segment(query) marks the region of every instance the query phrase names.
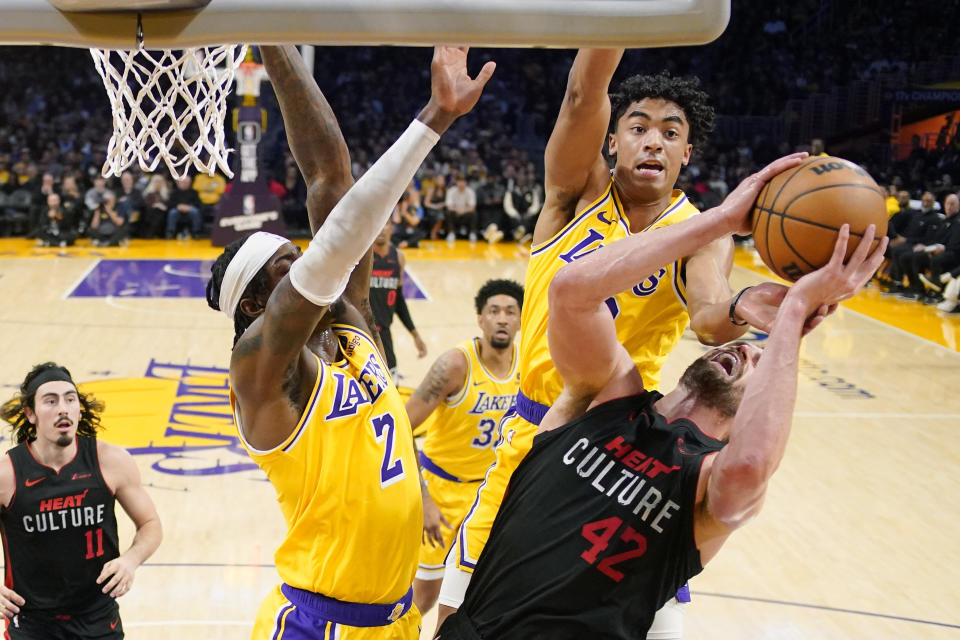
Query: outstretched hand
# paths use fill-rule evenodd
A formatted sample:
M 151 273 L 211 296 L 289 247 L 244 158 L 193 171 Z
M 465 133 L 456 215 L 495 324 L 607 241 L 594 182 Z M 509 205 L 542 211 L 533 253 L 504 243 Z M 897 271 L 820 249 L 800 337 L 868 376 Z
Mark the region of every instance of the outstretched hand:
M 745 178 L 724 200 L 717 208 L 722 216 L 729 222 L 731 232 L 737 234 L 748 234 L 752 231 L 751 218 L 751 213 L 753 205 L 765 184 L 782 172 L 800 165 L 803 160 L 808 156 L 807 152 L 798 152 L 775 160 L 759 171 Z
M 431 66 L 431 99 L 417 117 L 440 135 L 460 116 L 470 111 L 478 101 L 484 87 L 492 75 L 496 66 L 491 60 L 485 64 L 476 78 L 470 78 L 466 66 L 468 47 L 458 47 L 436 46 Z
M 888 241 L 888 237 L 882 237 L 875 251 L 869 252 L 877 231 L 875 225 L 869 225 L 863 235 L 859 244 L 849 259 L 844 263 L 850 232 L 849 224 L 844 224 L 841 228 L 830 260 L 825 266 L 802 277 L 789 289 L 788 297 L 802 300 L 809 314 L 833 307 L 838 303 L 854 296 L 870 279 L 882 263 Z
M 476 104 L 487 81 L 491 78 L 496 66 L 495 62 L 489 61 L 484 65 L 475 79 L 471 79 L 468 73 L 466 64 L 468 47 L 436 46 L 434 52 L 431 67 L 431 101 L 435 101 L 439 108 L 453 114 L 457 117 L 469 112 Z

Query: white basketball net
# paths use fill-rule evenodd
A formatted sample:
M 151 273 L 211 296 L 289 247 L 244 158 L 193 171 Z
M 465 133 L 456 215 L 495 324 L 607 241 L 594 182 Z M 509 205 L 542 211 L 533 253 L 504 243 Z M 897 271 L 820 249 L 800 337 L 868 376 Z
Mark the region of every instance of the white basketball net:
M 136 160 L 143 171 L 153 173 L 162 159 L 175 179 L 185 178 L 191 165 L 201 172 L 213 175 L 218 167 L 228 177 L 234 176 L 228 165 L 229 150 L 225 148 L 223 122 L 236 68 L 245 59 L 246 45 L 224 45 L 220 46 L 159 51 L 90 49 L 96 68 L 102 78 L 111 102 L 113 129 L 102 174 L 106 177 L 119 175 Z

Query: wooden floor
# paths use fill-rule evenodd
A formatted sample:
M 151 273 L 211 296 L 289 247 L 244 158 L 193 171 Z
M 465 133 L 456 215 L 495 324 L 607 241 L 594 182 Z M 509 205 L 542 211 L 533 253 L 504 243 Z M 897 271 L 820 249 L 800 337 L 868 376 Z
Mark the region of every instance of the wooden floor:
M 867 291 L 805 340 L 798 402 L 791 442 L 759 518 L 733 537 L 719 557 L 692 583 L 693 599 L 686 616 L 689 639 L 849 639 L 960 638 L 960 437 L 960 317 Z M 124 249 L 36 249 L 22 240 L 0 240 L 0 353 L 0 381 L 10 395 L 33 363 L 59 360 L 108 403 L 105 438 L 134 451 L 165 525 L 165 540 L 156 555 L 138 572 L 134 588 L 120 603 L 129 639 L 191 639 L 246 638 L 260 600 L 277 579 L 271 557 L 284 529 L 273 491 L 236 443 L 226 397 L 226 370 L 233 329 L 222 315 L 207 309 L 202 293 L 211 260 L 220 251 L 200 242 L 141 242 Z M 526 255 L 513 245 L 429 244 L 408 254 L 408 271 L 424 296 L 408 305 L 431 352 L 425 360 L 417 360 L 411 339 L 397 322 L 394 332 L 403 384 L 414 386 L 437 354 L 476 332 L 472 295 L 488 277 L 523 278 Z M 669 388 L 702 347 L 687 335 L 666 364 L 664 386 Z M 760 281 L 766 272 L 748 252 L 740 252 L 732 279 L 735 288 Z M 121 545 L 129 545 L 132 527 L 121 516 Z

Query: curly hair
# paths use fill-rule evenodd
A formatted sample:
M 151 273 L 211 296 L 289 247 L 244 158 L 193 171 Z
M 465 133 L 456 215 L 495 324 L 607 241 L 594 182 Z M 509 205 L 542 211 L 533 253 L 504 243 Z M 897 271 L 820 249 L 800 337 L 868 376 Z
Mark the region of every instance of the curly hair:
M 219 256 L 211 267 L 211 277 L 207 284 L 206 295 L 208 306 L 217 311 L 221 310 L 219 305 L 220 293 L 224 276 L 229 264 L 246 241 L 251 236 L 249 235 L 236 240 L 225 247 L 223 253 Z M 266 269 L 261 269 L 248 285 L 244 292 L 244 297 L 268 296 L 270 292 L 268 288 L 268 275 Z M 254 320 L 245 314 L 238 308 L 234 315 L 234 326 L 235 330 L 234 345 Z
M 690 131 L 688 142 L 694 146 L 704 143 L 714 128 L 715 118 L 715 111 L 708 103 L 709 98 L 706 92 L 701 90 L 699 78 L 692 76 L 672 76 L 667 72 L 662 72 L 656 75 L 634 75 L 624 80 L 610 96 L 611 102 L 611 117 L 609 132 L 615 133 L 620 119 L 631 105 L 646 98 L 660 98 L 677 104 L 683 110 L 688 122 Z
M 61 369 L 69 375 L 69 371 L 53 362 L 46 362 L 37 365 L 27 374 L 17 393 L 0 407 L 0 417 L 11 425 L 14 443 L 34 442 L 37 436 L 36 425 L 30 422 L 26 415 L 25 408 L 28 407 L 35 412 L 35 392 L 27 393 L 32 381 L 45 372 L 51 369 Z M 89 394 L 78 391 L 78 397 L 81 407 L 81 414 L 77 430 L 77 436 L 95 437 L 102 428 L 100 415 L 104 408 L 104 404 Z
M 490 279 L 480 289 L 475 298 L 475 303 L 478 316 L 482 313 L 488 299 L 496 295 L 506 295 L 514 298 L 521 309 L 523 305 L 524 289 L 520 284 L 512 280 L 506 279 Z

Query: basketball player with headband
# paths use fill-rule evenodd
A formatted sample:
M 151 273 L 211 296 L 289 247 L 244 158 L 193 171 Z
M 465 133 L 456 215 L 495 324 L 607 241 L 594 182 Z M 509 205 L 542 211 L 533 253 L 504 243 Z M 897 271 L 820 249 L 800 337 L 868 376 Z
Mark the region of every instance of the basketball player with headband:
M 14 640 L 118 639 L 125 637 L 116 599 L 130 591 L 137 568 L 158 548 L 162 537 L 161 523 L 151 498 L 143 487 L 135 460 L 125 449 L 97 439 L 103 404 L 78 390 L 68 370 L 50 361 L 34 367 L 26 376 L 18 393 L 1 407 L 0 416 L 12 425 L 14 446 L 0 461 L 0 518 L 6 563 L 6 579 L 0 589 L 0 613 L 6 618 L 3 638 Z M 114 506 L 117 501 L 137 527 L 132 545 L 121 555 Z
M 336 123 L 318 88 L 291 48 L 263 48 L 264 62 L 277 91 L 295 158 L 308 181 L 308 212 L 324 220 L 304 253 L 284 238 L 261 232 L 230 245 L 213 266 L 207 301 L 233 321 L 236 332 L 230 366 L 231 398 L 241 441 L 275 487 L 288 530 L 274 557 L 282 582 L 264 600 L 254 625 L 253 638 L 415 639 L 419 634 L 420 614 L 412 604 L 412 583 L 417 568 L 422 528 L 420 485 L 409 420 L 375 342 L 373 325 L 362 312 L 370 279 L 370 247 L 414 174 L 442 134 L 457 118 L 473 108 L 496 65 L 489 61 L 474 80 L 466 74 L 466 48 L 436 47 L 431 68 L 431 100 L 395 143 L 341 198 L 324 183 L 323 166 L 336 165 L 335 183 L 343 186 L 350 168 Z M 313 145 L 294 139 L 302 132 Z

